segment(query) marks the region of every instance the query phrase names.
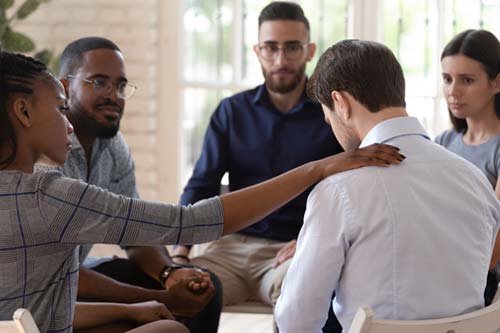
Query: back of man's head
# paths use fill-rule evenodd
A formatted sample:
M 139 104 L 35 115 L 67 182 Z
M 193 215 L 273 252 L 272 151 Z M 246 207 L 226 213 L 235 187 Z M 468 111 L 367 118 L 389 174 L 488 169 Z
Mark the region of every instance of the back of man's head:
M 346 91 L 370 111 L 375 112 L 388 107 L 405 107 L 405 83 L 402 68 L 391 50 L 382 44 L 370 41 L 354 40 L 345 40 L 335 44 L 325 51 L 320 58 L 307 86 L 308 96 L 333 110 L 333 103 L 331 97 L 331 91 Z
M 289 20 L 303 22 L 308 32 L 310 31 L 310 27 L 308 19 L 306 18 L 302 9 L 298 4 L 292 2 L 284 1 L 276 1 L 272 2 L 263 8 L 259 16 L 258 21 L 259 29 L 263 22 L 269 21 L 284 20 Z
M 62 78 L 70 74 L 73 74 L 76 69 L 81 63 L 84 53 L 90 51 L 98 49 L 107 49 L 116 51 L 121 52 L 121 51 L 116 44 L 109 40 L 101 37 L 85 37 L 74 41 L 67 45 L 62 54 L 60 59 L 58 75 Z

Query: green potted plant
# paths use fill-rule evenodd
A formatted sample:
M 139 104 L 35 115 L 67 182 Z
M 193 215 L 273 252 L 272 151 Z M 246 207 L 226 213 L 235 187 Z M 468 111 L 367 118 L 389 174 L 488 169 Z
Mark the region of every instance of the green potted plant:
M 3 48 L 12 52 L 27 53 L 36 52 L 33 56 L 47 65 L 53 67 L 56 61 L 53 56 L 53 53 L 49 50 L 43 50 L 35 52 L 36 46 L 32 39 L 28 36 L 22 33 L 16 31 L 12 28 L 12 24 L 16 21 L 23 20 L 34 12 L 40 6 L 38 5 L 51 1 L 49 0 L 24 0 L 20 6 L 15 10 L 9 10 L 14 4 L 16 0 L 0 0 L 0 42 Z

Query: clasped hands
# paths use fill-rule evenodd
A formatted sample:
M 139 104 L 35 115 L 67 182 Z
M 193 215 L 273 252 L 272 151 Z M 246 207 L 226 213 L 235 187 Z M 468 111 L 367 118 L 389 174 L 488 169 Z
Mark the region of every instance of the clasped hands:
M 165 282 L 165 288 L 168 293 L 166 303 L 170 311 L 177 317 L 189 318 L 194 316 L 202 310 L 203 310 L 213 297 L 215 292 L 214 286 L 209 274 L 197 268 L 186 267 L 177 269 L 171 273 Z

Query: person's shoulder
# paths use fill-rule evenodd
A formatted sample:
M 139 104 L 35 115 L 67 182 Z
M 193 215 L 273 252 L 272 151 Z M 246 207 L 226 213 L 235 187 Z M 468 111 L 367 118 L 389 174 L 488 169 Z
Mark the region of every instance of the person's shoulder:
M 343 183 L 348 183 L 355 179 L 361 178 L 363 179 L 372 177 L 380 170 L 384 170 L 387 168 L 385 167 L 368 166 L 359 168 L 345 171 L 332 175 L 324 179 L 324 180 L 328 182 Z
M 492 155 L 493 153 L 493 157 L 496 166 L 500 165 L 500 135 L 497 135 L 497 136 L 490 140 L 489 150 L 491 150 Z M 499 171 L 500 173 L 500 168 Z
M 496 136 L 490 140 L 493 146 L 498 150 L 500 149 L 500 135 L 498 135 Z
M 253 108 L 253 103 L 260 97 L 258 97 L 261 85 L 254 88 L 242 91 L 222 99 L 212 115 L 212 118 L 219 119 L 231 119 L 235 115 L 243 113 L 248 110 Z
M 312 192 L 327 192 L 338 191 L 343 192 L 349 188 L 355 188 L 359 184 L 370 183 L 374 181 L 375 177 L 378 177 L 378 173 L 382 170 L 384 170 L 384 168 L 368 166 L 356 169 L 344 171 L 327 177 L 318 183 Z
M 38 178 L 57 178 L 66 177 L 62 171 L 57 168 L 43 168 L 39 170 L 30 175 L 33 177 Z
M 448 129 L 436 137 L 434 141 L 439 144 L 443 146 L 447 146 L 448 145 L 453 141 L 461 137 L 462 133 L 458 132 L 454 129 Z
M 42 169 L 38 170 L 32 174 L 25 176 L 25 183 L 36 183 L 37 189 L 41 189 L 45 188 L 48 184 L 50 184 L 59 179 L 63 178 L 67 178 L 61 170 L 53 168 L 49 169 Z

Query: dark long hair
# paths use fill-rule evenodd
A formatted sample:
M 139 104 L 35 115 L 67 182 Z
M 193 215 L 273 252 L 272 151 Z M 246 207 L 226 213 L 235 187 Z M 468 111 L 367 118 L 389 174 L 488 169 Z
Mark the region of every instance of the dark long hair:
M 445 47 L 441 55 L 441 61 L 446 57 L 460 54 L 477 61 L 481 63 L 490 80 L 495 79 L 500 72 L 500 43 L 496 36 L 490 32 L 485 30 L 466 30 L 455 36 Z M 455 130 L 464 132 L 467 128 L 466 120 L 457 118 L 449 111 L 449 116 Z M 495 95 L 494 107 L 497 116 L 500 120 L 500 92 Z
M 9 102 L 11 95 L 16 93 L 33 94 L 33 86 L 35 79 L 44 73 L 48 73 L 44 64 L 32 58 L 19 54 L 14 54 L 0 50 L 0 147 L 6 147 L 10 148 L 10 153 L 5 157 L 0 157 L 0 169 L 3 169 L 12 163 L 16 158 L 17 142 L 16 134 L 8 112 Z

